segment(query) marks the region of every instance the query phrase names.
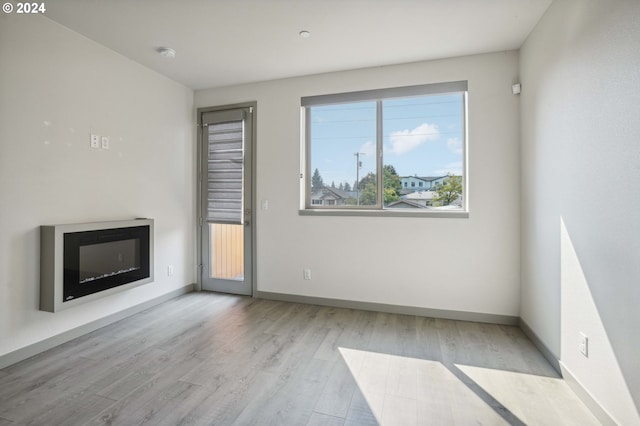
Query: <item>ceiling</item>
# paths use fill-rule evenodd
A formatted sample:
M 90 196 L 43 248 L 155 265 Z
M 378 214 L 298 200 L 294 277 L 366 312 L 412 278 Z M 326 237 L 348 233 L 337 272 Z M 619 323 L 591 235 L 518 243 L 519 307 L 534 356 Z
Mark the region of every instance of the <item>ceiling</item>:
M 519 48 L 553 0 L 116 0 L 57 0 L 47 3 L 46 15 L 51 19 L 105 46 L 194 90 L 319 73 L 515 49 Z M 163 58 L 156 50 L 164 45 L 178 51 L 174 59 Z M 298 35 L 301 30 L 308 30 L 312 36 L 304 39 Z

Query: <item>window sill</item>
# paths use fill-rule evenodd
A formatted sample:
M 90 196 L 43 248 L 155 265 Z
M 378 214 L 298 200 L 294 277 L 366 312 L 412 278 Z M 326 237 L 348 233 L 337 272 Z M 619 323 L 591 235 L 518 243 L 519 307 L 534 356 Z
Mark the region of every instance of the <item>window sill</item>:
M 432 211 L 434 210 L 426 211 L 405 210 L 393 209 L 378 210 L 354 209 L 312 209 L 299 209 L 299 215 L 304 216 L 346 216 L 369 217 L 397 217 L 444 218 L 465 219 L 469 218 L 469 211 Z

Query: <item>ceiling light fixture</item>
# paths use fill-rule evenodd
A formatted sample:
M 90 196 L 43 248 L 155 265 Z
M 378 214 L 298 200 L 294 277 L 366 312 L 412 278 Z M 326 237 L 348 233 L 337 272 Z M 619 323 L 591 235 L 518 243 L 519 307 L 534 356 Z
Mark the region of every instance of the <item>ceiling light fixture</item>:
M 303 38 L 308 38 L 312 35 L 311 34 L 310 32 L 306 30 L 303 30 L 299 32 L 299 36 Z
M 161 47 L 157 49 L 157 50 L 160 55 L 166 58 L 175 58 L 176 54 L 176 51 L 173 49 L 166 47 Z

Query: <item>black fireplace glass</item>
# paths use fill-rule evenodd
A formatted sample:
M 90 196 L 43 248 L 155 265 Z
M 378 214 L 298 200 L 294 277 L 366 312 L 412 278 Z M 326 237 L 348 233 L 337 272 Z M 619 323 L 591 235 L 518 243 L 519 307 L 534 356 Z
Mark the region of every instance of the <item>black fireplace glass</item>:
M 68 233 L 64 233 L 64 261 L 63 302 L 150 277 L 149 226 L 118 228 Z

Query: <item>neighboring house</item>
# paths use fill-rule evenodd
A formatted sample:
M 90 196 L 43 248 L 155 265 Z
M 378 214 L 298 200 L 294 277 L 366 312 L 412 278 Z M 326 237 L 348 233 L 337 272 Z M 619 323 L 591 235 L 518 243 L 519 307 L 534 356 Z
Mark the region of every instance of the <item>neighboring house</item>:
M 320 189 L 313 191 L 311 195 L 311 206 L 330 206 L 351 205 L 356 204 L 356 191 L 346 191 L 331 187 L 324 187 Z
M 420 190 L 401 196 L 401 199 L 404 200 L 419 204 L 424 207 L 430 206 L 433 198 L 437 196 L 437 191 L 426 191 Z
M 443 184 L 444 180 L 449 176 L 444 176 L 428 177 L 410 176 L 401 177 L 401 183 L 403 191 L 411 191 L 429 190 L 433 188 L 438 184 Z
M 432 205 L 433 200 L 438 195 L 436 191 L 417 191 L 406 195 L 401 196 L 401 200 L 391 203 L 385 207 L 390 208 L 430 208 L 448 210 L 452 209 L 455 210 L 462 208 L 462 199 L 460 196 L 450 204 L 446 206 Z

